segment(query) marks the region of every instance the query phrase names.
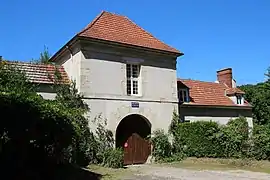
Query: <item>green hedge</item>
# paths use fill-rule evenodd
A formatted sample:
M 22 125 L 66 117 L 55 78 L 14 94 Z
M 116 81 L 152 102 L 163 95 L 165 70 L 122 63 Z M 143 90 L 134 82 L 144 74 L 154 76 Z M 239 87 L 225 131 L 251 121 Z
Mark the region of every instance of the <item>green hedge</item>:
M 170 132 L 173 138 L 172 144 L 170 144 L 168 136 L 162 131 L 156 131 L 151 139 L 154 146 L 152 154 L 157 161 L 177 161 L 182 159 L 187 156 L 188 157 L 228 158 L 250 158 L 260 160 L 270 160 L 270 125 L 255 125 L 250 134 L 249 133 L 250 131 L 246 118 L 240 117 L 229 121 L 226 125 L 221 125 L 215 122 L 209 121 L 199 121 L 188 123 L 177 123 L 174 121 L 171 127 Z
M 76 134 L 69 111 L 61 111 L 61 108 L 57 104 L 46 101 L 37 95 L 29 96 L 17 94 L 0 93 L 0 107 L 1 113 L 0 130 L 1 140 L 0 155 L 2 160 L 1 163 L 4 163 L 6 167 L 14 168 L 23 165 L 25 166 L 30 165 L 34 167 L 44 164 L 53 164 L 69 162 L 72 157 L 72 154 L 69 150 L 72 145 L 73 138 Z
M 214 122 L 202 121 L 197 121 L 199 122 L 184 123 L 180 123 L 177 128 L 175 142 L 174 141 L 174 146 L 183 148 L 184 153 L 189 157 L 216 157 L 218 156 L 220 151 L 218 146 L 217 145 L 216 139 L 215 135 L 219 132 L 219 128 L 218 124 Z M 176 147 L 176 152 L 181 150 L 178 150 Z
M 247 122 L 245 118 L 237 118 L 237 119 L 229 121 L 226 126 L 221 126 L 215 122 L 209 121 L 200 121 L 188 123 L 179 123 L 176 129 L 176 133 L 174 137 L 174 141 L 173 145 L 176 152 L 182 151 L 189 157 L 215 157 L 226 158 L 233 157 L 238 158 L 246 155 L 249 147 L 247 146 L 248 138 L 248 126 Z
M 248 124 L 245 118 L 241 117 L 236 119 L 235 119 L 228 122 L 226 126 L 222 126 L 220 127 L 220 131 L 217 137 L 217 142 L 218 142 L 217 146 L 219 146 L 221 151 L 219 157 L 230 158 L 235 158 L 246 157 L 250 147 L 248 135 L 249 131 L 248 126 Z
M 253 134 L 250 143 L 251 145 L 249 153 L 249 156 L 254 158 L 258 160 L 270 160 L 270 125 L 255 125 L 253 129 Z

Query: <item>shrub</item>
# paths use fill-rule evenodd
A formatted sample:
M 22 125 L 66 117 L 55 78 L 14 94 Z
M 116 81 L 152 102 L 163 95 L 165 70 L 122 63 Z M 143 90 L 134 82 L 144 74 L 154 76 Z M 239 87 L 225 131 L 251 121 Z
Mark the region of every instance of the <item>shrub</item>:
M 253 129 L 253 135 L 251 139 L 251 143 L 250 153 L 250 157 L 253 157 L 258 160 L 270 160 L 270 125 L 255 125 Z
M 91 145 L 92 142 L 87 120 L 83 115 L 85 111 L 81 108 L 77 108 L 79 104 L 75 107 L 71 107 L 72 103 L 68 102 L 83 101 L 79 95 L 69 99 L 65 98 L 54 100 L 45 100 L 35 92 L 35 87 L 27 79 L 24 73 L 20 72 L 16 65 L 12 65 L 1 63 L 0 66 L 0 107 L 1 111 L 0 134 L 1 140 L 0 155 L 6 168 L 19 167 L 30 166 L 33 168 L 39 167 L 44 170 L 53 164 L 66 163 L 75 163 L 81 165 L 87 165 L 93 156 L 93 149 Z M 77 91 L 71 91 L 70 95 L 75 95 Z
M 90 163 L 97 162 L 96 151 L 96 144 L 95 139 L 93 134 L 90 130 L 88 125 L 88 121 L 84 115 L 89 109 L 88 105 L 83 100 L 83 96 L 79 94 L 76 88 L 76 84 L 73 80 L 70 84 L 61 84 L 57 83 L 61 78 L 56 70 L 56 81 L 53 87 L 57 93 L 56 96 L 55 101 L 60 104 L 66 109 L 68 109 L 71 115 L 72 122 L 74 126 L 76 134 L 73 139 L 72 147 L 73 147 L 70 153 L 72 154 L 72 162 L 77 164 L 81 166 L 86 166 Z
M 93 163 L 97 163 L 103 166 L 113 168 L 120 168 L 124 166 L 124 154 L 122 150 L 123 149 L 116 149 L 114 148 L 114 144 L 115 140 L 114 140 L 112 131 L 106 129 L 107 122 L 106 119 L 102 119 L 101 115 L 100 115 L 95 118 L 94 123 L 98 122 L 97 123 L 97 128 L 94 137 L 93 145 L 96 157 L 95 162 Z
M 232 157 L 237 158 L 244 157 L 247 155 L 248 147 L 248 132 L 249 134 L 248 124 L 245 118 L 241 117 L 239 118 L 233 119 L 228 122 L 226 126 L 221 126 L 220 131 L 218 138 L 218 145 L 222 151 L 222 154 L 220 154 L 220 157 L 225 157 L 227 158 Z
M 179 123 L 178 128 L 177 126 L 176 134 L 174 138 L 174 147 L 176 152 L 180 152 L 183 151 L 187 156 L 192 157 L 215 157 L 219 156 L 220 152 L 219 146 L 218 148 L 216 144 L 216 136 L 215 136 L 219 131 L 219 126 L 216 122 L 206 121 L 196 121 L 198 122 L 184 123 Z
M 169 141 L 168 135 L 165 134 L 163 130 L 157 130 L 153 132 L 153 137 L 150 139 L 152 143 L 153 147 L 152 154 L 156 161 L 158 162 L 163 161 L 167 158 L 171 158 L 172 156 L 172 147 Z
M 0 123 L 1 149 L 0 154 L 2 167 L 9 169 L 13 169 L 15 173 L 17 169 L 30 167 L 33 168 L 39 167 L 48 168 L 53 164 L 68 163 L 72 157 L 70 153 L 68 153 L 72 143 L 73 136 L 75 132 L 69 112 L 61 109 L 61 105 L 47 101 L 36 95 L 29 96 L 25 94 L 7 93 L 2 92 L 0 95 L 0 103 L 1 115 L 2 117 Z
M 250 148 L 249 150 L 248 124 L 245 118 L 241 117 L 228 121 L 227 125 L 221 126 L 215 122 L 207 121 L 200 121 L 188 123 L 179 123 L 174 138 L 173 148 L 173 152 L 184 152 L 187 156 L 192 157 L 207 157 L 236 158 L 245 157 L 249 154 Z
M 176 111 L 175 110 L 173 111 L 172 120 L 169 127 L 169 133 L 173 135 L 175 135 L 178 125 L 180 122 L 179 123 L 180 119 L 180 118 Z
M 114 149 L 116 148 L 109 148 L 105 150 L 102 155 L 103 159 L 101 164 L 106 167 L 115 168 L 122 168 L 124 165 L 124 157 L 123 150 L 118 148 Z

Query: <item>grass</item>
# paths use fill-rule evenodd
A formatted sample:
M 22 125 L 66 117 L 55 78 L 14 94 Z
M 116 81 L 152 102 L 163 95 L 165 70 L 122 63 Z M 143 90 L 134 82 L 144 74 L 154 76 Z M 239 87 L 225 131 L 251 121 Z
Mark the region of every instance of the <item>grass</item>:
M 249 171 L 258 172 L 270 173 L 270 162 L 268 161 L 258 161 L 247 159 L 225 159 L 205 158 L 188 158 L 184 160 L 183 161 L 170 163 L 158 164 L 161 165 L 166 165 L 168 166 L 181 168 L 199 170 L 245 170 Z
M 117 169 L 107 168 L 101 166 L 95 165 L 89 165 L 88 168 L 90 171 L 95 173 L 103 175 L 102 176 L 101 180 L 107 180 L 111 179 L 118 180 L 128 176 L 132 175 L 132 171 L 127 168 L 121 168 Z

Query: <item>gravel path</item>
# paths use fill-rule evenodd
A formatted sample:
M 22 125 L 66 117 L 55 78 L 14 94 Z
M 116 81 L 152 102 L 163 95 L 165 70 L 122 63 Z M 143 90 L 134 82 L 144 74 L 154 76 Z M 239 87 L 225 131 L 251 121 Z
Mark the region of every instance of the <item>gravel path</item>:
M 189 170 L 180 168 L 168 167 L 160 167 L 148 165 L 138 165 L 134 166 L 130 166 L 129 168 L 135 172 L 133 177 L 127 178 L 124 180 L 268 180 L 270 179 L 270 175 L 265 173 L 261 173 L 245 171 L 239 170 L 235 171 L 219 171 L 201 170 L 203 171 L 195 170 Z

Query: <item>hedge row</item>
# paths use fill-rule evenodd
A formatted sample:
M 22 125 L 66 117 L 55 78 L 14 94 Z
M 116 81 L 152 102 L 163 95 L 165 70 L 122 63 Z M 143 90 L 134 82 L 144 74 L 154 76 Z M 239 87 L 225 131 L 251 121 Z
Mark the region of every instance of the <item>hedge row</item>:
M 180 123 L 177 127 L 175 137 L 174 145 L 177 145 L 179 147 L 183 147 L 182 149 L 188 157 L 210 157 L 229 158 L 233 157 L 238 158 L 244 155 L 246 151 L 245 147 L 248 140 L 248 126 L 247 121 L 243 118 L 237 118 L 239 119 L 232 120 L 225 126 L 219 126 L 216 122 L 208 121 L 202 121 L 187 123 Z
M 270 126 L 254 126 L 251 136 L 249 136 L 249 131 L 248 124 L 245 118 L 241 117 L 230 121 L 225 125 L 219 125 L 218 123 L 210 121 L 200 121 L 188 123 L 179 123 L 175 125 L 173 130 L 171 130 L 173 137 L 173 141 L 170 147 L 168 144 L 169 140 L 168 136 L 159 131 L 155 132 L 152 141 L 154 145 L 153 154 L 157 161 L 168 161 L 178 160 L 184 157 L 191 157 L 226 158 L 253 158 L 259 160 L 270 160 Z

